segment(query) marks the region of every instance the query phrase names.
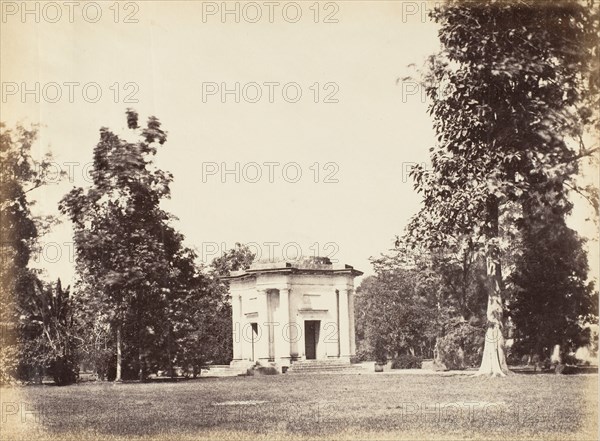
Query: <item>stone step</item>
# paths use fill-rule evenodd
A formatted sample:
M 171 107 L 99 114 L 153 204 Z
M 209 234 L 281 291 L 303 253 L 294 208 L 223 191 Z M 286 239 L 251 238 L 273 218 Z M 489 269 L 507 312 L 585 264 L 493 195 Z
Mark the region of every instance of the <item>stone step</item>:
M 288 369 L 287 372 L 290 373 L 316 372 L 344 372 L 359 371 L 361 372 L 365 370 L 358 368 L 331 368 L 329 369 Z
M 336 359 L 326 359 L 322 360 L 301 360 L 295 361 L 291 364 L 296 365 L 331 365 L 329 364 L 338 365 L 350 365 L 350 362 L 342 360 Z
M 299 369 L 315 369 L 338 368 L 342 368 L 355 367 L 355 365 L 349 364 L 335 364 L 331 363 L 323 364 L 298 364 L 294 363 L 290 368 Z
M 365 369 L 355 368 L 349 368 L 347 369 L 326 369 L 304 370 L 288 370 L 286 374 L 296 375 L 307 374 L 355 374 L 366 373 Z
M 289 373 L 359 373 L 365 371 L 361 366 L 353 365 L 348 362 L 337 360 L 301 360 L 293 363 L 291 367 L 286 371 Z
M 292 367 L 303 368 L 311 368 L 332 367 L 344 367 L 348 366 L 349 367 L 353 366 L 352 364 L 348 363 L 304 363 L 302 364 L 294 363 L 293 362 Z
M 242 375 L 246 373 L 246 369 L 242 368 L 234 368 L 227 366 L 220 366 L 218 367 L 211 367 L 208 369 L 202 369 L 201 376 L 206 377 L 229 377 Z

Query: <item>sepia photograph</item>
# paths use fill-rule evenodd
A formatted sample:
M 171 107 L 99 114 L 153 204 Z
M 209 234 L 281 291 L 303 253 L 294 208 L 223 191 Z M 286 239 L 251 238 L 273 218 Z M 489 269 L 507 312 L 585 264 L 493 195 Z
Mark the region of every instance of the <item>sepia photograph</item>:
M 521 440 L 592 441 L 600 439 L 598 405 L 600 238 L 600 0 L 380 0 L 214 1 L 188 0 L 0 1 L 0 441 L 385 440 Z

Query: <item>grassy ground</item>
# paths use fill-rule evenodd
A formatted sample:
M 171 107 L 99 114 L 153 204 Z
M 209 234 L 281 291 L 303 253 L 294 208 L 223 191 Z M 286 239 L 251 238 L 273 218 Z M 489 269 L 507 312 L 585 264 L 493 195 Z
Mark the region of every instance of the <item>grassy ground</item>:
M 42 386 L 1 390 L 2 416 L 0 440 L 28 439 L 130 439 L 138 437 L 161 439 L 301 439 L 320 437 L 331 439 L 414 439 L 421 436 L 430 439 L 545 439 L 578 440 L 598 439 L 597 375 L 566 376 L 517 374 L 501 379 L 462 377 L 381 375 L 316 375 L 307 376 L 293 375 L 199 379 L 175 383 L 151 384 L 85 384 L 66 387 Z

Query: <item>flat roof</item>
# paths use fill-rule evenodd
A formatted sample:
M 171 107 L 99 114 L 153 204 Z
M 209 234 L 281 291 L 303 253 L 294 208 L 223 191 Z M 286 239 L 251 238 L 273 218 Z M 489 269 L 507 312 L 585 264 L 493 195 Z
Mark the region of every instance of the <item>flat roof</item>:
M 349 274 L 354 277 L 363 275 L 363 272 L 355 269 L 350 265 L 346 264 L 333 264 L 328 257 L 303 257 L 298 259 L 262 260 L 252 263 L 248 269 L 233 272 L 228 276 L 221 277 L 224 279 L 235 279 L 242 278 L 246 276 L 270 273 L 309 274 Z

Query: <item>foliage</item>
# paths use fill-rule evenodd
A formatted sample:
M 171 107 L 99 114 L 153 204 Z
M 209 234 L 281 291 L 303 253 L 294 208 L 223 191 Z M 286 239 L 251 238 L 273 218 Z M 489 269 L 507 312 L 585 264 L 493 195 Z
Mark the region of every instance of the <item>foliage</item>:
M 363 358 L 374 357 L 374 346 L 378 338 L 382 338 L 386 353 L 393 358 L 405 354 L 416 355 L 425 358 L 433 358 L 436 340 L 443 335 L 448 324 L 458 320 L 481 320 L 485 315 L 485 298 L 482 294 L 481 275 L 485 270 L 469 248 L 457 249 L 448 248 L 442 252 L 433 253 L 425 249 L 417 249 L 406 246 L 399 240 L 397 248 L 377 259 L 373 260 L 375 276 L 365 278 L 357 290 L 356 317 L 358 352 Z
M 567 214 L 571 208 L 568 195 L 578 168 L 577 160 L 596 151 L 581 142 L 584 128 L 592 122 L 594 112 L 587 97 L 591 90 L 588 78 L 596 78 L 598 64 L 592 60 L 597 50 L 597 11 L 575 1 L 545 4 L 533 1 L 494 1 L 480 2 L 450 1 L 433 10 L 432 17 L 440 26 L 441 51 L 430 58 L 423 83 L 431 102 L 430 109 L 438 142 L 431 150 L 431 170 L 417 166 L 413 171 L 416 190 L 423 195 L 423 208 L 409 225 L 407 237 L 410 241 L 432 249 L 467 240 L 476 252 L 484 254 L 487 273 L 484 284 L 488 298 L 486 351 L 493 357 L 483 357 L 480 373 L 502 375 L 507 371 L 503 348 L 503 286 L 501 264 L 512 237 L 522 225 L 521 207 L 529 203 L 556 208 Z
M 35 288 L 38 281 L 36 273 L 28 267 L 30 258 L 35 248 L 40 231 L 44 231 L 44 222 L 49 220 L 33 217 L 30 209 L 32 202 L 27 198 L 31 192 L 48 183 L 47 172 L 52 164 L 52 157 L 49 153 L 39 162 L 32 155 L 32 147 L 37 137 L 37 126 L 27 128 L 19 124 L 13 129 L 8 129 L 4 123 L 0 123 L 0 306 L 0 327 L 1 367 L 0 382 L 14 382 L 17 376 L 30 380 L 31 366 L 23 365 L 30 345 L 34 345 L 38 336 L 29 334 L 21 324 L 20 315 L 28 316 L 33 312 L 28 309 L 35 297 Z
M 436 361 L 440 362 L 449 369 L 458 370 L 477 366 L 481 362 L 483 343 L 485 331 L 483 327 L 474 325 L 468 322 L 462 321 L 456 321 L 452 324 L 450 324 L 442 337 L 438 339 L 436 346 Z
M 3 344 L 0 347 L 0 384 L 12 384 L 16 382 L 19 363 L 19 353 L 17 345 L 11 344 Z
M 365 352 L 361 352 L 357 350 L 356 354 L 350 357 L 350 363 L 353 364 L 358 364 L 368 360 L 368 356 Z
M 384 364 L 387 362 L 388 356 L 384 339 L 384 336 L 379 333 L 374 336 L 374 343 L 373 354 L 376 362 L 380 364 Z
M 254 260 L 255 256 L 247 245 L 239 243 L 236 243 L 234 248 L 227 251 L 221 256 L 216 258 L 212 261 L 210 266 L 215 275 L 222 276 L 228 276 L 232 273 L 230 272 L 248 269 Z
M 78 305 L 75 311 L 78 323 L 81 323 L 83 330 L 80 335 L 81 340 L 79 345 L 80 363 L 80 371 L 92 371 L 96 373 L 98 378 L 102 380 L 111 379 L 115 378 L 114 342 L 111 331 L 107 313 L 100 308 L 96 301 L 95 291 L 80 280 L 76 288 Z
M 77 269 L 82 284 L 80 293 L 91 312 L 88 317 L 96 316 L 101 324 L 108 323 L 116 346 L 117 358 L 117 379 L 121 380 L 121 372 L 136 372 L 138 378 L 143 379 L 151 369 L 161 366 L 172 372 L 181 335 L 186 330 L 186 308 L 193 303 L 201 282 L 193 263 L 195 256 L 192 251 L 183 247 L 183 236 L 171 227 L 172 216 L 160 208 L 160 201 L 169 197 L 172 175 L 155 167 L 153 157 L 168 138 L 157 118 L 150 117 L 145 128 L 138 126 L 138 114 L 132 110 L 127 110 L 127 127 L 137 139 L 133 142 L 122 139 L 106 128 L 100 129 L 100 140 L 94 150 L 94 160 L 91 172 L 93 183 L 89 189 L 75 188 L 64 197 L 60 206 L 62 212 L 68 214 L 73 222 Z M 121 349 L 126 360 L 118 360 Z
M 205 361 L 209 361 L 215 364 L 225 364 L 230 362 L 232 357 L 232 316 L 228 282 L 222 280 L 222 276 L 229 276 L 231 272 L 249 268 L 255 257 L 248 246 L 237 242 L 235 247 L 227 251 L 221 256 L 213 260 L 208 268 L 207 275 L 210 285 L 210 304 L 206 311 L 204 320 L 207 324 L 207 331 L 199 342 L 197 348 L 203 352 Z
M 197 265 L 195 252 L 183 245 L 184 237 L 170 225 L 174 218 L 160 207 L 161 200 L 169 197 L 172 175 L 155 167 L 153 158 L 167 138 L 157 118 L 150 117 L 145 128 L 138 127 L 138 114 L 132 110 L 127 110 L 127 125 L 135 141 L 129 141 L 104 128 L 100 129 L 100 141 L 94 149 L 93 185 L 88 189 L 75 188 L 62 199 L 60 209 L 69 215 L 73 224 L 79 282 L 77 288 L 81 306 L 79 317 L 90 329 L 82 344 L 82 360 L 103 378 L 136 378 L 143 380 L 152 372 L 163 370 L 173 377 L 178 368 L 195 376 L 206 362 L 227 363 L 231 358 L 231 314 L 226 285 L 218 277 L 249 264 L 254 256 L 241 245 L 214 261 L 209 271 Z
M 396 358 L 392 361 L 391 368 L 394 369 L 421 369 L 422 363 L 422 358 L 420 357 L 414 356 L 410 354 L 402 354 Z
M 20 307 L 20 325 L 21 331 L 26 337 L 23 342 L 22 363 L 28 366 L 36 367 L 38 371 L 47 373 L 52 376 L 57 385 L 71 384 L 76 381 L 78 373 L 78 366 L 77 335 L 80 331 L 77 327 L 74 315 L 74 303 L 70 295 L 70 288 L 63 289 L 59 278 L 55 286 L 46 286 L 40 281 L 35 281 L 33 293 L 27 297 L 28 302 Z
M 355 311 L 357 315 L 357 323 L 360 351 L 366 351 L 376 358 L 378 348 L 391 357 L 412 351 L 422 354 L 426 354 L 432 351 L 437 332 L 436 325 L 438 311 L 431 299 L 419 295 L 416 278 L 417 272 L 396 267 L 390 267 L 385 269 L 381 268 L 375 276 L 365 278 L 357 290 Z
M 590 328 L 585 324 L 598 323 L 598 296 L 591 282 L 587 282 L 588 267 L 587 256 L 583 249 L 583 242 L 576 232 L 566 226 L 562 217 L 558 216 L 553 223 L 529 226 L 524 237 L 524 250 L 517 261 L 515 271 L 510 278 L 511 293 L 509 305 L 510 314 L 516 328 L 513 351 L 518 355 L 536 355 L 542 358 L 549 356 L 555 344 L 559 344 L 564 355 L 590 343 Z

